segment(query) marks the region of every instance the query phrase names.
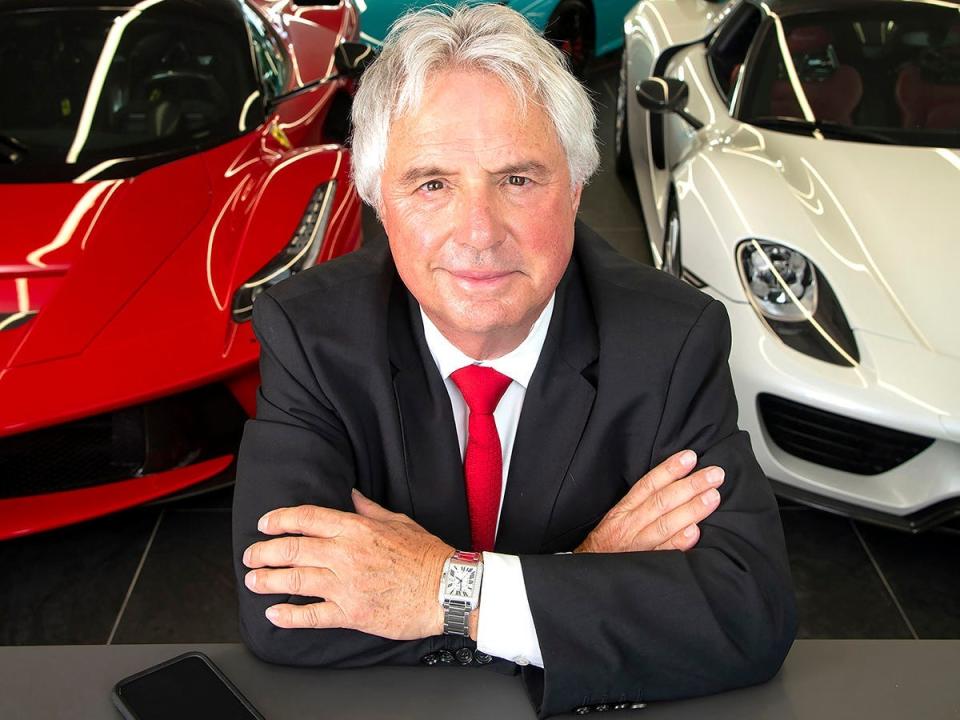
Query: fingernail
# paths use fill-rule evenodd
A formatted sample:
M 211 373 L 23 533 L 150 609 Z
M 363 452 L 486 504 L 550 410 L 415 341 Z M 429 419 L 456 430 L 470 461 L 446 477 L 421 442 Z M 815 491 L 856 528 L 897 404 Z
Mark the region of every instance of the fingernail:
M 708 473 L 707 481 L 711 485 L 720 485 L 723 481 L 725 477 L 725 473 L 722 468 L 714 467 Z
M 691 525 L 686 528 L 683 533 L 685 537 L 690 538 L 694 537 L 696 535 L 697 529 L 696 525 Z
M 243 564 L 249 566 L 250 560 L 251 551 L 249 547 L 243 553 L 242 560 Z
M 715 504 L 720 501 L 720 497 L 719 493 L 716 489 L 712 489 L 702 494 L 701 498 L 704 504 L 709 506 Z
M 255 586 L 256 580 L 256 575 L 255 571 L 251 571 L 246 574 L 244 578 L 244 582 L 247 587 L 251 589 Z
M 680 462 L 683 467 L 691 467 L 695 464 L 696 460 L 696 454 L 691 450 L 686 450 L 681 454 L 680 458 Z
M 263 515 L 259 520 L 257 526 L 258 530 L 262 532 L 266 530 L 267 524 L 267 519 L 268 515 Z
M 265 611 L 266 616 L 270 621 L 274 622 L 278 620 L 280 616 L 279 610 L 272 606 Z

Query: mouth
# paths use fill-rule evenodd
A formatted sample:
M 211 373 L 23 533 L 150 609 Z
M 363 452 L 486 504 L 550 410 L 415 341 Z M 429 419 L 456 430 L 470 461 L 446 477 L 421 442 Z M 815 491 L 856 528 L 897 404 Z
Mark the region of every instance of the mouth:
M 464 270 L 448 269 L 444 271 L 458 284 L 465 289 L 472 290 L 495 289 L 504 284 L 514 275 L 515 271 L 501 270 Z

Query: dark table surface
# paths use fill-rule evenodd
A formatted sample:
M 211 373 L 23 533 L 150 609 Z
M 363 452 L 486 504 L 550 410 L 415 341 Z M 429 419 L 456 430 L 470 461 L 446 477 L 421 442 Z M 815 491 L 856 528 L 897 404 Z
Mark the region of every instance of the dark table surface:
M 312 718 L 327 720 L 487 719 L 530 720 L 535 717 L 519 678 L 473 668 L 447 667 L 382 667 L 359 670 L 330 670 L 278 667 L 259 662 L 240 644 L 207 645 L 144 645 L 0 647 L 0 716 L 3 720 L 73 718 L 95 720 L 120 718 L 110 700 L 115 681 L 184 652 L 198 650 L 208 655 L 269 720 Z M 960 717 L 960 640 L 797 640 L 780 674 L 768 684 L 693 700 L 653 703 L 640 710 L 614 712 L 611 716 L 677 720 L 716 720 L 754 718 L 821 720 L 844 718 L 941 720 Z

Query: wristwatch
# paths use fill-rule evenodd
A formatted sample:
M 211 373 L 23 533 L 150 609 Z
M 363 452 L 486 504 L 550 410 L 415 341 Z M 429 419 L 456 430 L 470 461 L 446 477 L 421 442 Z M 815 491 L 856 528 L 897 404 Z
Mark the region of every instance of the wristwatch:
M 483 569 L 482 553 L 455 551 L 453 555 L 445 561 L 441 578 L 439 593 L 439 600 L 443 607 L 444 615 L 444 634 L 460 635 L 469 637 L 469 615 L 478 606 Z

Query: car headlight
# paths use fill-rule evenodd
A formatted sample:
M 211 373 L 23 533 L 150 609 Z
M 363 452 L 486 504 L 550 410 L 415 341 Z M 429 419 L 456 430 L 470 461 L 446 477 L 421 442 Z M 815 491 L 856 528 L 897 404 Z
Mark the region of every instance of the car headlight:
M 810 356 L 838 365 L 856 366 L 860 359 L 854 336 L 831 287 L 817 267 L 799 251 L 777 243 L 749 238 L 739 244 L 736 253 L 740 276 L 751 304 L 768 327 L 787 345 Z
M 232 315 L 235 322 L 243 322 L 251 319 L 254 301 L 261 292 L 315 263 L 321 249 L 335 194 L 336 182 L 331 181 L 318 187 L 311 198 L 291 241 L 272 259 L 237 290 L 233 298 Z

